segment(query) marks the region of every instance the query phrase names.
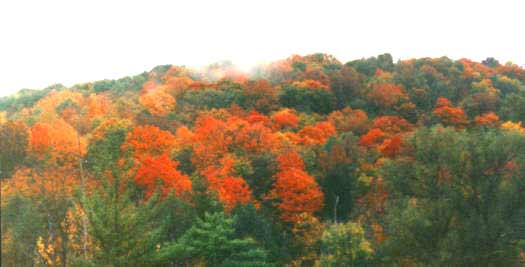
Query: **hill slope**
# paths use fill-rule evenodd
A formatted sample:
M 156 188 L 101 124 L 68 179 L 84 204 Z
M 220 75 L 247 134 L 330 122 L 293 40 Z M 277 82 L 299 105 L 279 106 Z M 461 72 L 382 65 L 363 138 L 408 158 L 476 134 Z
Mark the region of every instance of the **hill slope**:
M 466 266 L 501 264 L 514 265 L 524 260 L 525 222 L 525 70 L 511 63 L 503 65 L 491 58 L 479 63 L 467 59 L 425 58 L 393 62 L 390 54 L 342 63 L 325 53 L 293 57 L 262 66 L 248 74 L 225 62 L 197 70 L 167 64 L 135 76 L 80 84 L 68 88 L 57 84 L 42 90 L 26 90 L 0 99 L 0 176 L 2 183 L 2 265 L 155 266 L 203 265 L 212 266 L 314 265 L 333 266 Z

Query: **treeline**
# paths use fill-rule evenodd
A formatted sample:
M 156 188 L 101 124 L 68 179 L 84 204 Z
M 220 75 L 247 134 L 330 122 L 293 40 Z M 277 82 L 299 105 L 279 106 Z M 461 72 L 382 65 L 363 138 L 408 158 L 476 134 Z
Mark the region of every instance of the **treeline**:
M 511 63 L 502 64 L 491 57 L 480 63 L 466 59 L 424 58 L 394 62 L 389 54 L 342 63 L 326 53 L 292 57 L 256 68 L 250 75 L 237 70 L 231 63 L 219 63 L 200 70 L 165 65 L 132 77 L 81 84 L 68 88 L 58 84 L 42 90 L 25 90 L 0 100 L 0 150 L 2 266 L 497 266 L 522 266 L 525 262 L 525 69 Z

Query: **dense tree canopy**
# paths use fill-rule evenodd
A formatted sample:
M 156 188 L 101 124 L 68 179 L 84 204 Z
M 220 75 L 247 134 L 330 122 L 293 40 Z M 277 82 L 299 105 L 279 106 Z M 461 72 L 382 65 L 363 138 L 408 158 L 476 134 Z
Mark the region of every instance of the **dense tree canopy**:
M 396 61 L 388 54 L 342 63 L 326 53 L 288 58 L 257 67 L 253 73 L 244 73 L 226 61 L 197 70 L 179 66 L 164 65 L 135 76 L 69 86 L 54 85 L 42 90 L 26 90 L 0 99 L 0 151 L 2 266 L 499 266 L 521 266 L 525 261 L 525 72 L 524 68 L 489 58 L 480 63 L 467 59 L 425 58 Z

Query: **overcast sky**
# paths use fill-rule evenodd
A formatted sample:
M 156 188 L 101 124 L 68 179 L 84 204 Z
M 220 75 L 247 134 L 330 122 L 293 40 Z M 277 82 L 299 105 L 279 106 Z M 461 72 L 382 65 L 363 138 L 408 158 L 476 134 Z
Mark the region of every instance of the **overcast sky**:
M 152 1 L 120 1 L 98 0 L 81 1 L 1 0 L 0 5 L 0 96 L 10 94 L 22 88 L 43 88 L 56 82 L 69 86 L 78 83 L 104 79 L 111 79 L 140 73 L 161 64 L 198 66 L 222 60 L 230 60 L 245 70 L 258 63 L 287 57 L 292 54 L 323 52 L 335 55 L 339 60 L 343 61 L 390 52 L 395 59 L 448 56 L 454 59 L 465 57 L 479 61 L 491 55 L 502 62 L 511 61 L 521 65 L 525 65 L 525 5 L 517 1 L 461 1 L 457 0 L 415 1 L 392 0 L 378 1 L 286 1 L 282 0 L 230 1 Z

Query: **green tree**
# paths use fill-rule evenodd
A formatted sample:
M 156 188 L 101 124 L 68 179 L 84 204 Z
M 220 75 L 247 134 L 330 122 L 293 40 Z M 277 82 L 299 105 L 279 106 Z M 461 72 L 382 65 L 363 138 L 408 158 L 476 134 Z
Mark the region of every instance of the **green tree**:
M 88 146 L 88 150 L 85 159 L 87 169 L 95 174 L 95 176 L 101 177 L 105 171 L 113 168 L 118 160 L 121 156 L 121 147 L 126 137 L 127 129 L 116 127 L 112 127 L 107 131 L 106 131 L 103 138 L 94 141 Z
M 357 97 L 362 94 L 364 83 L 365 76 L 358 72 L 353 68 L 349 66 L 344 66 L 343 68 L 336 72 L 331 73 L 330 78 L 330 84 L 331 90 L 334 95 L 336 103 L 336 107 L 339 109 L 349 106 L 352 101 Z
M 378 68 L 387 71 L 393 71 L 394 68 L 393 59 L 391 55 L 387 53 L 374 57 L 372 57 L 365 59 L 356 60 L 346 63 L 346 66 L 350 66 L 354 68 L 358 71 L 368 76 L 373 76 Z
M 155 196 L 143 202 L 133 182 L 128 173 L 131 166 L 131 161 L 123 165 L 118 164 L 118 160 L 123 156 L 120 148 L 125 138 L 127 130 L 120 127 L 110 127 L 102 138 L 92 143 L 88 149 L 87 157 L 88 169 L 94 174 L 99 185 L 89 197 L 82 201 L 89 221 L 89 232 L 97 249 L 94 253 L 92 263 L 98 266 L 144 266 L 153 264 L 154 255 L 156 247 L 160 243 L 168 225 L 166 221 L 173 214 L 160 214 L 162 210 L 166 210 L 166 201 L 161 201 Z
M 525 121 L 525 91 L 521 94 L 514 94 L 514 93 L 507 95 L 501 107 L 501 112 L 505 120 L 515 121 Z
M 23 123 L 10 121 L 4 124 L 0 124 L 0 179 L 10 177 L 12 174 L 15 168 L 23 163 L 26 155 L 26 151 L 28 143 L 28 132 L 26 127 Z
M 239 239 L 235 238 L 234 219 L 227 217 L 221 212 L 211 214 L 206 213 L 203 219 L 198 219 L 194 225 L 183 235 L 176 241 L 162 248 L 159 254 L 161 260 L 188 264 L 193 265 L 204 264 L 207 266 L 270 266 L 267 263 L 266 253 L 258 247 L 256 242 L 250 238 Z
M 303 88 L 297 88 L 293 86 L 289 85 L 284 85 L 280 93 L 280 102 L 282 106 L 296 109 L 296 110 L 301 112 L 312 113 L 327 114 L 333 111 L 335 107 L 335 99 L 333 94 L 324 90 L 319 89 Z
M 221 89 L 207 89 L 196 91 L 187 91 L 180 95 L 177 99 L 177 103 L 180 103 L 177 108 L 182 111 L 186 105 L 192 105 L 201 109 L 224 108 L 228 108 L 233 104 L 242 105 L 245 101 L 245 96 L 242 91 L 239 87 L 228 87 Z
M 358 174 L 356 170 L 358 166 L 358 161 L 361 155 L 358 145 L 359 141 L 357 137 L 350 132 L 338 136 L 337 138 L 330 138 L 318 157 L 318 167 L 324 177 L 319 181 L 325 196 L 324 217 L 338 221 L 347 221 L 354 210 L 354 207 L 359 196 L 361 196 L 365 188 L 359 183 Z
M 2 195 L 2 201 L 6 201 L 6 204 L 2 206 L 1 227 L 2 238 L 1 263 L 2 266 L 33 266 L 36 254 L 36 241 L 39 236 L 44 236 L 46 232 L 47 220 L 45 214 L 41 212 L 36 204 L 32 199 L 24 197 L 20 195 L 15 195 L 7 198 Z
M 335 223 L 327 227 L 323 233 L 321 240 L 322 252 L 320 260 L 320 266 L 333 267 L 347 267 L 370 266 L 370 261 L 374 252 L 369 241 L 366 240 L 364 229 L 359 224 L 348 221 L 347 223 Z
M 406 140 L 405 154 L 393 160 L 387 160 L 383 165 L 381 172 L 390 192 L 386 218 L 386 232 L 390 237 L 385 246 L 385 260 L 393 265 L 409 260 L 425 266 L 494 266 L 500 264 L 514 267 L 519 262 L 517 243 L 522 237 L 518 234 L 523 225 L 516 222 L 523 218 L 519 211 L 525 209 L 525 171 L 525 137 L 521 135 L 490 130 L 471 133 L 438 126 L 431 129 L 420 129 Z
M 493 57 L 490 57 L 486 58 L 486 59 L 482 61 L 482 65 L 483 64 L 489 67 L 496 67 L 500 65 L 499 61 Z
M 158 198 L 154 196 L 144 203 L 133 201 L 130 188 L 131 184 L 126 184 L 126 178 L 121 170 L 114 169 L 107 181 L 103 181 L 101 186 L 86 200 L 84 204 L 90 225 L 90 234 L 97 249 L 94 254 L 92 262 L 97 266 L 146 266 L 154 263 L 156 248 L 160 243 L 162 229 L 156 222 L 159 215 L 157 203 Z

